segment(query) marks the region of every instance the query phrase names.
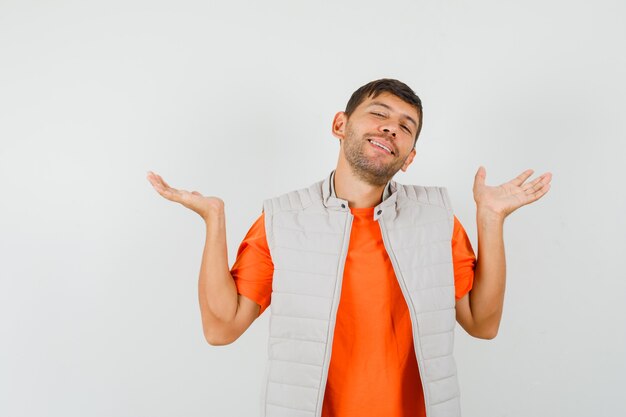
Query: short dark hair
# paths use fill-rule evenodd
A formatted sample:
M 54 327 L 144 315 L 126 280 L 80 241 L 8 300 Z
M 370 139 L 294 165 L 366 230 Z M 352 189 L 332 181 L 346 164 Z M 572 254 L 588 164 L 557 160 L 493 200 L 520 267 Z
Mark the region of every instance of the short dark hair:
M 422 128 L 423 110 L 421 100 L 409 86 L 402 82 L 395 79 L 384 78 L 378 80 L 372 81 L 358 88 L 352 95 L 347 104 L 344 113 L 349 117 L 354 111 L 365 99 L 370 97 L 375 98 L 383 92 L 387 92 L 392 94 L 411 105 L 417 110 L 418 116 L 418 125 L 415 137 L 414 147 Z

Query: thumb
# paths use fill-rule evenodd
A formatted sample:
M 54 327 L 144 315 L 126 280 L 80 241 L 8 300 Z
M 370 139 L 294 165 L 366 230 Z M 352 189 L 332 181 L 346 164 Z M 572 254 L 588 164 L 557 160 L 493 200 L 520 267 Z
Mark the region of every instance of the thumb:
M 483 185 L 485 184 L 486 176 L 486 169 L 482 166 L 480 166 L 477 171 L 475 177 L 474 186 Z

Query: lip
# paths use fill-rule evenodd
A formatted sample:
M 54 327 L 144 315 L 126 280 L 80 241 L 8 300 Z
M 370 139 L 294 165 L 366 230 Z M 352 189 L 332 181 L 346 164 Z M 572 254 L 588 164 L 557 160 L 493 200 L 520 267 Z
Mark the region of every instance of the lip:
M 395 148 L 391 145 L 391 143 L 384 139 L 379 137 L 373 136 L 367 138 L 367 141 L 371 143 L 371 140 L 374 140 L 379 143 L 385 146 L 391 150 L 391 154 L 389 155 L 395 156 L 396 152 Z M 379 149 L 384 152 L 384 150 L 377 146 L 372 144 L 372 146 L 373 146 Z

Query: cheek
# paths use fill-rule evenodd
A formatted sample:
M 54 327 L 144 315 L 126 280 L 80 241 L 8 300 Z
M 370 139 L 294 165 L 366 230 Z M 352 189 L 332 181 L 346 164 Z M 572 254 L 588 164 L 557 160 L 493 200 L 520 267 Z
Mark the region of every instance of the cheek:
M 363 119 L 353 126 L 354 130 L 357 132 L 364 134 L 365 133 L 370 133 L 378 131 L 378 124 L 377 122 L 373 120 Z

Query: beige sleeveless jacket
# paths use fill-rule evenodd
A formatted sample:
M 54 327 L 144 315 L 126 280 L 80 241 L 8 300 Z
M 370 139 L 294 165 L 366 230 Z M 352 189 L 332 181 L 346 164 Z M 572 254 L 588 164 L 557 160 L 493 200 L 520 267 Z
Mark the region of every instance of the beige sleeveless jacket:
M 328 178 L 309 187 L 266 200 L 263 205 L 267 239 L 274 267 L 267 366 L 261 403 L 263 417 L 320 417 L 330 361 L 336 314 L 340 298 L 344 264 L 347 254 L 352 218 L 347 201 L 337 198 L 334 192 L 333 171 Z M 446 188 L 404 185 L 390 181 L 385 189 L 383 200 L 374 210 L 374 218 L 380 225 L 384 244 L 410 312 L 416 356 L 425 400 L 427 417 L 460 417 L 458 380 L 453 353 L 455 318 L 455 294 L 451 246 L 453 216 Z

